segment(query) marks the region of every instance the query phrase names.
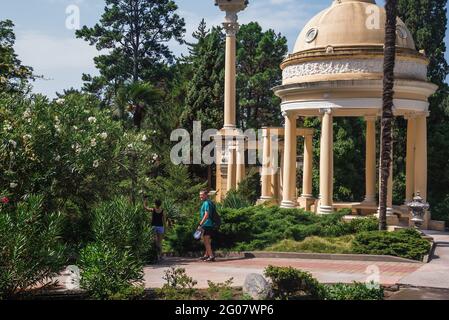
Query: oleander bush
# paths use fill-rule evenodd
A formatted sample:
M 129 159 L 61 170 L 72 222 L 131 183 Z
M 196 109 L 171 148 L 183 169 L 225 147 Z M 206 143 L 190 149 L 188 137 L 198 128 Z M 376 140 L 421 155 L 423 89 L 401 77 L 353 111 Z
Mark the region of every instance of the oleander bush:
M 393 232 L 380 231 L 364 232 L 357 234 L 353 242 L 353 249 L 354 253 L 363 254 L 390 255 L 421 261 L 424 256 L 428 254 L 431 247 L 429 241 L 423 239 L 420 233 L 413 229 L 403 229 Z
M 144 210 L 141 204 L 134 205 L 127 199 L 123 197 L 117 197 L 110 201 L 99 204 L 93 211 L 92 231 L 95 242 L 101 242 L 122 251 L 130 251 L 134 257 L 145 263 L 154 262 L 157 257 L 153 231 L 151 227 L 151 222 L 150 213 Z
M 142 288 L 143 276 L 143 268 L 140 260 L 131 253 L 131 251 L 121 250 L 114 246 L 101 242 L 96 242 L 89 245 L 81 250 L 79 262 L 80 272 L 80 285 L 82 289 L 86 290 L 90 297 L 97 300 L 120 299 L 133 299 L 138 297 L 142 292 Z
M 0 299 L 10 297 L 33 286 L 43 286 L 51 282 L 50 278 L 56 276 L 65 264 L 64 252 L 65 246 L 61 240 L 62 226 L 63 219 L 60 213 L 44 213 L 43 208 L 43 196 L 31 195 L 26 200 L 22 201 L 15 207 L 6 206 L 5 203 L 0 203 Z

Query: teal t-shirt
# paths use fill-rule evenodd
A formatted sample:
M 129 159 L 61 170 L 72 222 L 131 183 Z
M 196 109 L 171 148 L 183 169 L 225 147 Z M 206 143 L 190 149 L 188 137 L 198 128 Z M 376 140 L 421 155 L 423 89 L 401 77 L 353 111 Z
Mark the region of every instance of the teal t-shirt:
M 211 201 L 207 200 L 202 202 L 201 209 L 200 208 L 201 221 L 204 217 L 206 212 L 210 213 L 209 214 L 209 216 L 205 223 L 202 225 L 205 227 L 213 227 L 213 223 L 211 215 L 213 214 L 212 209 L 213 211 L 213 205 L 209 202 Z

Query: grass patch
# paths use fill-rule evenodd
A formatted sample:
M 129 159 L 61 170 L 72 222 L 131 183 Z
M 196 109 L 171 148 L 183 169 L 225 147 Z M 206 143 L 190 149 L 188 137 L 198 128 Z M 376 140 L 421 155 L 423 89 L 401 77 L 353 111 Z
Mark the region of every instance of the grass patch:
M 346 236 L 338 237 L 330 237 L 324 238 L 315 236 L 309 237 L 302 241 L 284 240 L 274 245 L 267 248 L 266 251 L 287 252 L 319 253 L 332 253 L 345 254 L 352 253 L 352 242 L 355 236 L 351 235 Z

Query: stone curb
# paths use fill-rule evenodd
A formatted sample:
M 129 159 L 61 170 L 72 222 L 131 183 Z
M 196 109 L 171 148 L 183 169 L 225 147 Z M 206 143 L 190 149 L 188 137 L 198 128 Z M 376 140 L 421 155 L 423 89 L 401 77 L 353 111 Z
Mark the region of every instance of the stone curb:
M 335 254 L 313 253 L 276 252 L 257 251 L 241 252 L 225 252 L 217 251 L 216 256 L 220 258 L 248 259 L 255 258 L 268 258 L 291 259 L 314 259 L 318 260 L 351 261 L 365 261 L 388 262 L 415 263 L 419 264 L 424 262 L 399 257 L 384 255 L 349 254 Z M 193 258 L 200 257 L 202 253 L 190 253 L 182 258 Z M 174 254 L 167 254 L 168 257 L 176 257 Z
M 274 252 L 245 252 L 244 254 L 249 258 L 276 258 L 299 259 L 309 259 L 328 260 L 343 261 L 341 260 L 352 261 L 366 261 L 389 262 L 416 263 L 423 263 L 419 261 L 399 257 L 383 255 L 376 255 L 354 254 L 332 254 L 310 253 L 296 253 Z

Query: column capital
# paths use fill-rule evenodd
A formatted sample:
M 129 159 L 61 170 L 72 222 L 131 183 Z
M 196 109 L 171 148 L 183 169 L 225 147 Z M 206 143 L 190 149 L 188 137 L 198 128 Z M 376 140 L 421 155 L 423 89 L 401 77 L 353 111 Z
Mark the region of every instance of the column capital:
M 323 115 L 325 114 L 332 115 L 333 111 L 332 108 L 326 107 L 324 108 L 320 108 L 319 111 L 320 114 Z
M 223 23 L 222 24 L 224 29 L 226 33 L 226 36 L 231 37 L 235 37 L 238 31 L 240 26 L 239 25 L 237 22 L 225 22 Z
M 404 115 L 404 119 L 406 120 L 415 119 L 417 118 L 417 114 L 415 113 L 405 113 Z
M 296 119 L 300 116 L 294 113 L 296 112 L 292 111 L 288 110 L 290 111 L 283 110 L 285 111 L 282 111 L 282 115 L 285 119 L 285 117 L 292 118 Z
M 377 121 L 378 117 L 377 115 L 366 115 L 364 118 L 366 122 L 373 121 Z

